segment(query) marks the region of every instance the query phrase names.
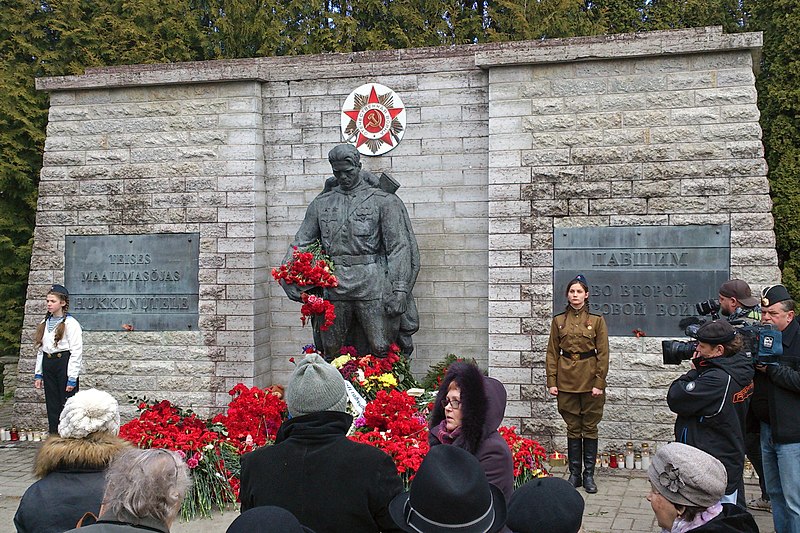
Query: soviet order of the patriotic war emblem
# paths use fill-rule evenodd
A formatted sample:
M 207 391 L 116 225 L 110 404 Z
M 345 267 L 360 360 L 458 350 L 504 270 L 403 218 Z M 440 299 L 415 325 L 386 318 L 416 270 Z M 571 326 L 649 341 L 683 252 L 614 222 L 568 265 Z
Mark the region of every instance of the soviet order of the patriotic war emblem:
M 342 134 L 347 142 L 353 144 L 362 155 L 375 156 L 381 155 L 395 148 L 402 138 L 405 130 L 406 122 L 406 116 L 404 104 L 398 95 L 392 90 L 380 84 L 370 83 L 361 86 L 356 89 L 347 97 L 342 108 L 341 121 Z

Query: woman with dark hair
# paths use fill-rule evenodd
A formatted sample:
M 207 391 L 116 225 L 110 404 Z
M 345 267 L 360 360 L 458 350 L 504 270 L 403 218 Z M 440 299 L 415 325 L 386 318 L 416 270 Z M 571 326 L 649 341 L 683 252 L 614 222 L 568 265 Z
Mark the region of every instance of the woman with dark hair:
M 568 302 L 565 311 L 553 317 L 546 357 L 546 376 L 548 392 L 557 397 L 558 409 L 567 426 L 568 445 L 569 481 L 576 488 L 582 485 L 588 493 L 597 493 L 594 473 L 598 444 L 598 425 L 602 417 L 605 398 L 606 377 L 609 365 L 609 349 L 607 328 L 603 316 L 589 312 L 589 289 L 584 275 L 578 275 L 568 283 L 565 293 Z M 584 469 L 581 475 L 581 458 Z
M 504 416 L 507 394 L 504 385 L 494 378 L 486 377 L 476 365 L 463 362 L 455 362 L 449 367 L 440 385 L 429 422 L 429 442 L 431 446 L 442 444 L 457 446 L 469 452 L 479 460 L 489 482 L 501 490 L 508 502 L 514 490 L 513 459 L 509 447 L 497 430 Z

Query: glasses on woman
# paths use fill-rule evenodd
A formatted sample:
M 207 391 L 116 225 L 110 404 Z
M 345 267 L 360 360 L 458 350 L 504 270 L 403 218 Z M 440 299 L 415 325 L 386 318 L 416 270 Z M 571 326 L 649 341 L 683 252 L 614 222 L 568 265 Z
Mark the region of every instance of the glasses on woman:
M 456 399 L 443 398 L 441 401 L 442 406 L 445 408 L 449 406 L 453 408 L 452 409 L 456 410 L 460 408 L 461 404 L 460 400 Z

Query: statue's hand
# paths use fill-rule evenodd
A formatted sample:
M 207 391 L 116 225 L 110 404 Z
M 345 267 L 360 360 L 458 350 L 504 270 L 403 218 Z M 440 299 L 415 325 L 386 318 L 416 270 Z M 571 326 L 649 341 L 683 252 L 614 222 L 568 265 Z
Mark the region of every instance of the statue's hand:
M 280 283 L 283 288 L 286 294 L 292 301 L 300 302 L 302 301 L 301 294 L 302 296 L 302 291 L 300 287 L 294 284 L 287 284 L 282 279 Z
M 407 306 L 407 295 L 403 292 L 394 292 L 385 304 L 384 306 L 384 310 L 387 315 L 391 317 L 397 316 L 405 313 Z

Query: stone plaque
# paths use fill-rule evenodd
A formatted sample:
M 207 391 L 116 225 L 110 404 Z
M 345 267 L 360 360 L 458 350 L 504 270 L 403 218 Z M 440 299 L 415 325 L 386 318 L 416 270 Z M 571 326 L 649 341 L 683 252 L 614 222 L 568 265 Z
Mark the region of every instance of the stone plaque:
M 135 330 L 147 331 L 190 330 L 198 328 L 199 264 L 199 234 L 67 236 L 65 250 L 65 284 L 70 292 L 70 311 L 79 321 L 84 329 L 92 331 Z
M 605 315 L 610 335 L 631 336 L 634 330 L 642 330 L 647 336 L 684 337 L 677 323 L 684 317 L 696 315 L 695 303 L 710 298 L 717 298 L 719 286 L 730 278 L 730 227 L 726 225 L 676 226 L 557 228 L 554 233 L 554 310 L 559 313 L 567 303 L 564 294 L 566 284 L 578 274 L 583 272 L 590 286 L 590 303 L 592 311 Z

